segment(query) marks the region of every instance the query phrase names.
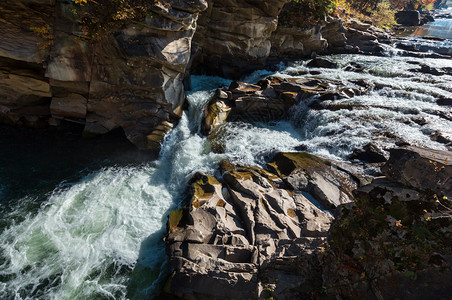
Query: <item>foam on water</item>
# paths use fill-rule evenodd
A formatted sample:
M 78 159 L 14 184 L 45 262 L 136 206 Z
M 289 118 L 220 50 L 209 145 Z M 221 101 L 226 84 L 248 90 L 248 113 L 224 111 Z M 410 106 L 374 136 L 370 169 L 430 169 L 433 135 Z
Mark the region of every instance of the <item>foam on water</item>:
M 213 172 L 214 165 L 222 158 L 210 152 L 208 140 L 198 134 L 199 113 L 194 113 L 212 96 L 210 92 L 199 91 L 189 96 L 192 110 L 184 114 L 177 128 L 169 135 L 162 148 L 161 157 L 154 165 L 148 164 L 132 167 L 114 167 L 101 170 L 66 188 L 57 188 L 38 212 L 17 224 L 12 223 L 0 235 L 0 299 L 124 299 L 128 297 L 138 299 L 155 295 L 161 282 L 156 281 L 164 270 L 166 260 L 162 240 L 166 213 L 177 204 L 187 180 L 196 171 Z M 10 215 L 19 214 L 19 207 Z
M 351 87 L 360 87 L 354 83 L 359 81 L 371 83 L 367 95 L 332 101 L 333 103 L 361 105 L 363 109 L 328 111 L 330 110 L 312 110 L 308 108 L 307 104 L 315 99 L 308 100 L 294 108 L 290 118 L 292 123 L 299 133 L 307 150 L 314 153 L 338 159 L 345 158 L 355 149 L 362 146 L 371 140 L 384 147 L 394 147 L 392 143 L 388 141 L 386 134 L 392 134 L 404 139 L 413 144 L 438 149 L 446 149 L 444 145 L 431 140 L 430 135 L 439 130 L 443 135 L 452 137 L 452 122 L 447 115 L 448 109 L 437 105 L 435 101 L 438 97 L 452 98 L 452 77 L 447 75 L 439 76 L 415 73 L 411 70 L 416 68 L 418 64 L 427 64 L 433 68 L 452 67 L 452 61 L 447 59 L 423 59 L 400 57 L 381 57 L 354 55 L 337 55 L 330 57 L 343 67 L 354 61 L 366 67 L 364 72 L 352 72 L 342 69 L 325 69 L 319 68 L 313 69 L 322 72 L 316 77 L 337 80 Z M 306 62 L 300 61 L 292 64 L 274 75 L 285 77 L 294 77 L 290 74 L 304 73 L 309 70 L 306 66 Z M 412 120 L 425 120 L 426 124 L 420 125 Z M 381 86 L 376 90 L 371 86 Z

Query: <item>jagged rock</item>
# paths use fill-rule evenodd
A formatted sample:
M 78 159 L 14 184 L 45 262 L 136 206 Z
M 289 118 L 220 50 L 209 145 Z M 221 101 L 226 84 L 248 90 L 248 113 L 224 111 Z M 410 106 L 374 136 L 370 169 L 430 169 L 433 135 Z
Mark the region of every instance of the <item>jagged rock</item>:
M 361 149 L 357 149 L 351 154 L 350 159 L 355 159 L 371 163 L 375 163 L 386 162 L 387 160 L 387 154 L 380 148 L 376 145 L 372 143 L 368 143 Z
M 337 63 L 331 60 L 323 58 L 316 58 L 312 60 L 306 65 L 309 67 L 319 68 L 323 68 L 334 69 L 339 67 Z
M 436 193 L 445 195 L 450 198 L 452 195 L 452 167 L 450 163 L 452 159 L 451 151 L 431 150 L 411 146 L 407 146 L 390 150 L 390 157 L 386 165 L 382 167 L 382 172 L 389 178 L 420 190 L 430 190 Z
M 411 10 L 413 11 L 400 11 L 395 14 L 395 16 L 397 23 L 402 25 L 409 26 L 416 26 L 420 25 L 421 20 L 419 11 Z
M 449 203 L 427 191 L 383 177 L 377 178 L 369 184 L 354 189 L 353 196 L 356 201 L 338 206 L 335 222 L 305 197 L 305 189 L 314 182 L 319 183 L 317 175 L 333 174 L 343 182 L 335 182 L 336 187 L 344 188 L 352 174 L 339 164 L 305 153 L 281 153 L 269 165 L 270 172 L 260 168 L 239 166 L 224 162 L 220 166 L 223 183 L 210 176 L 197 174 L 192 181 L 187 206 L 171 213 L 168 222 L 168 234 L 165 240 L 167 253 L 174 270 L 167 283 L 162 297 L 174 296 L 195 299 L 218 298 L 233 298 L 260 299 L 272 297 L 280 299 L 303 299 L 321 293 L 325 299 L 358 297 L 362 299 L 379 299 L 383 297 L 416 298 L 412 291 L 426 299 L 433 293 L 447 298 L 451 282 L 442 280 L 452 278 L 450 235 L 452 231 Z M 443 178 L 441 174 L 433 173 L 432 177 Z
M 257 83 L 256 85 L 242 82 L 233 82 L 228 89 L 224 89 L 217 91 L 216 95 L 209 103 L 204 112 L 204 117 L 202 128 L 204 134 L 209 134 L 225 122 L 232 121 L 255 122 L 266 122 L 274 120 L 280 120 L 284 118 L 291 107 L 300 101 L 310 97 L 319 96 L 319 100 L 350 98 L 356 95 L 360 95 L 363 91 L 356 89 L 346 88 L 339 82 L 327 80 L 322 80 L 314 78 L 288 78 L 270 77 Z
M 268 292 L 268 283 L 277 282 L 271 292 L 282 297 L 299 296 L 301 291 L 291 292 L 294 288 L 309 284 L 312 274 L 308 271 L 316 269 L 315 252 L 325 240 L 332 218 L 313 204 L 300 193 L 288 190 L 283 180 L 276 175 L 260 168 L 238 166 L 223 162 L 221 166 L 224 183 L 220 183 L 214 178 L 199 173 L 192 179 L 187 206 L 171 213 L 168 222 L 168 234 L 165 240 L 167 253 L 175 270 L 166 287 L 165 293 L 184 298 L 190 297 L 201 298 L 224 298 L 227 292 L 228 298 L 263 298 Z M 297 263 L 303 261 L 306 270 L 300 273 Z
M 281 153 L 277 154 L 274 160 L 268 164 L 269 168 L 275 173 L 286 181 L 288 185 L 292 187 L 296 191 L 309 193 L 326 208 L 334 208 L 342 204 L 353 201 L 352 192 L 358 185 L 353 177 L 348 173 L 339 169 L 329 161 L 307 153 L 299 152 L 295 153 Z

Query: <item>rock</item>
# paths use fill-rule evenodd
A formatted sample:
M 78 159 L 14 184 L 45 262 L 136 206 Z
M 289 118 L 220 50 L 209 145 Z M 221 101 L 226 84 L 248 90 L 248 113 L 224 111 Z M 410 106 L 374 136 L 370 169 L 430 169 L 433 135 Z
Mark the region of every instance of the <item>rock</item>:
M 224 89 L 217 91 L 216 96 L 210 101 L 205 110 L 202 126 L 203 134 L 207 135 L 211 133 L 223 123 L 231 121 L 254 122 L 266 122 L 283 119 L 287 114 L 291 107 L 304 99 L 319 96 L 319 100 L 350 98 L 363 93 L 363 91 L 356 89 L 346 88 L 339 82 L 306 77 L 296 78 L 288 78 L 270 77 L 255 84 L 251 84 L 242 82 L 233 82 L 228 89 Z
M 452 144 L 452 140 L 451 139 L 444 136 L 440 131 L 437 131 L 429 138 L 433 141 L 435 141 L 439 143 L 446 144 Z
M 353 198 L 351 193 L 357 186 L 355 178 L 348 173 L 339 169 L 326 160 L 307 153 L 299 152 L 294 153 L 281 153 L 277 154 L 274 160 L 268 164 L 270 170 L 286 181 L 287 185 L 292 187 L 296 191 L 310 193 L 322 205 L 328 209 L 337 207 L 341 204 L 351 202 Z
M 385 166 L 383 166 L 382 171 L 388 178 L 402 183 L 419 190 L 430 190 L 438 194 L 442 194 L 450 198 L 452 195 L 452 167 L 450 163 L 452 156 L 450 151 L 432 150 L 424 149 L 412 146 L 390 149 L 390 157 Z
M 390 44 L 391 40 L 390 36 L 382 30 L 370 24 L 361 22 L 356 19 L 350 19 L 346 28 L 340 19 L 335 19 L 328 16 L 326 23 L 321 31 L 323 36 L 328 42 L 328 52 L 333 54 L 346 53 L 366 53 L 376 55 L 382 55 L 384 49 L 380 43 Z
M 445 106 L 452 106 L 452 98 L 440 98 L 439 99 L 438 98 L 436 102 L 438 105 Z
M 288 28 L 278 26 L 277 30 L 273 33 L 271 39 L 272 45 L 271 52 L 271 56 L 278 57 L 284 56 L 285 57 L 292 57 L 309 56 L 313 53 L 321 53 L 325 51 L 327 47 L 327 41 L 322 36 L 320 30 L 321 26 L 317 25 L 307 29 L 302 29 L 294 27 Z
M 402 25 L 409 26 L 416 26 L 420 25 L 420 20 L 421 22 L 419 11 L 412 10 L 410 11 L 400 11 L 395 14 L 395 16 L 397 23 Z
M 325 240 L 332 218 L 319 209 L 301 194 L 295 194 L 288 191 L 283 181 L 276 175 L 259 168 L 238 166 L 223 162 L 221 166 L 223 173 L 224 183 L 220 183 L 215 178 L 201 174 L 195 175 L 190 184 L 189 196 L 185 207 L 170 214 L 168 221 L 168 232 L 165 242 L 168 256 L 175 271 L 166 285 L 165 296 L 189 297 L 220 298 L 226 294 L 231 298 L 252 299 L 264 297 L 268 291 L 268 282 L 277 282 L 272 291 L 281 296 L 292 295 L 288 289 L 306 284 L 310 277 L 309 273 L 300 275 L 296 263 L 303 261 L 308 272 L 308 264 L 314 270 L 315 262 L 313 253 Z
M 346 71 L 353 72 L 361 73 L 362 72 L 366 69 L 365 68 L 364 66 L 359 64 L 355 62 L 351 62 L 344 70 Z
M 194 39 L 194 48 L 196 52 L 193 58 L 192 71 L 201 74 L 209 74 L 236 79 L 257 68 L 262 68 L 270 53 L 271 45 L 271 33 L 277 29 L 278 16 L 285 3 L 291 0 L 273 0 L 264 2 L 260 1 L 226 0 L 208 0 L 209 9 L 200 16 L 197 29 Z
M 259 299 L 273 297 L 280 299 L 302 299 L 322 292 L 326 299 L 340 297 L 358 297 L 362 299 L 376 299 L 383 297 L 413 298 L 412 290 L 427 299 L 432 291 L 425 292 L 425 286 L 434 289 L 436 295 L 447 296 L 451 285 L 440 278 L 452 278 L 449 237 L 452 225 L 446 201 L 417 188 L 390 178 L 376 178 L 369 184 L 352 188 L 355 202 L 342 204 L 337 208 L 335 221 L 310 201 L 311 196 L 304 191 L 314 182 L 322 189 L 318 175 L 326 181 L 328 174 L 341 179 L 333 184 L 341 189 L 348 185 L 341 172 L 353 177 L 350 172 L 352 168 L 305 153 L 279 153 L 269 165 L 270 171 L 255 167 L 240 166 L 222 162 L 220 166 L 222 182 L 204 174 L 196 174 L 191 182 L 185 207 L 171 213 L 167 222 L 168 233 L 165 239 L 166 249 L 173 271 L 161 296 L 200 299 L 225 297 Z M 440 174 L 432 173 L 438 182 L 444 179 Z M 417 152 L 430 150 L 416 148 Z
M 371 163 L 375 163 L 386 162 L 387 160 L 387 154 L 383 150 L 373 143 L 368 143 L 361 149 L 357 149 L 350 155 L 350 159 L 355 159 L 366 162 Z
M 434 22 L 435 20 L 434 16 L 428 12 L 426 13 L 421 14 L 421 19 L 420 23 L 423 24 L 429 23 L 430 22 Z
M 68 96 L 63 98 L 53 97 L 50 106 L 50 110 L 54 118 L 62 117 L 71 118 L 76 118 L 83 119 L 86 117 L 87 109 L 87 99 L 81 95 L 75 94 L 71 94 Z
M 313 68 L 323 68 L 334 69 L 339 67 L 337 63 L 331 60 L 323 58 L 315 58 L 308 63 L 307 66 Z
M 270 55 L 277 58 L 284 57 L 290 57 L 299 58 L 302 56 L 310 56 L 315 53 L 323 53 L 326 49 L 328 45 L 327 40 L 323 38 L 321 31 L 323 25 L 320 23 L 307 26 L 304 7 L 295 1 L 289 1 L 283 8 L 279 15 L 278 26 L 276 30 L 272 33 L 271 40 L 272 47 Z
M 56 126 L 61 123 L 48 118 L 66 118 L 84 125 L 84 135 L 103 134 L 120 127 L 130 141 L 142 150 L 157 150 L 166 133 L 179 119 L 185 99 L 183 77 L 191 55 L 191 43 L 199 13 L 207 8 L 206 0 L 182 1 L 172 1 L 170 6 L 166 7 L 160 2 L 147 6 L 152 17 L 134 21 L 113 32 L 105 33 L 100 40 L 91 40 L 83 35 L 83 29 L 73 13 L 74 5 L 71 1 L 1 1 L 0 6 L 0 18 L 1 22 L 0 37 L 0 105 L 7 105 L 9 110 L 0 110 L 0 121 L 20 125 L 36 123 L 22 120 L 38 119 Z M 44 115 L 39 107 L 44 105 L 53 113 Z M 33 114 L 32 107 L 37 109 Z

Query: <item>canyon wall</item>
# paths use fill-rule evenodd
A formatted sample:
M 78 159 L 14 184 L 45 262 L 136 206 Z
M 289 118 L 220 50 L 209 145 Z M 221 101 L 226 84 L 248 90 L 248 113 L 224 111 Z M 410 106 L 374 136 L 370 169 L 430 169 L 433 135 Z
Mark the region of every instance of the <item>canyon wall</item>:
M 49 126 L 64 127 L 68 124 L 77 124 L 87 136 L 104 134 L 121 127 L 127 138 L 140 149 L 157 151 L 165 135 L 177 122 L 182 113 L 182 109 L 185 98 L 183 81 L 190 73 L 215 75 L 230 78 L 238 78 L 254 70 L 264 67 L 269 57 L 279 60 L 309 56 L 313 53 L 376 53 L 381 51 L 378 40 L 385 34 L 370 25 L 352 21 L 347 29 L 340 20 L 330 19 L 320 22 L 314 26 L 305 26 L 297 20 L 297 5 L 289 0 L 258 1 L 254 0 L 183 0 L 157 1 L 150 7 L 143 18 L 129 22 L 120 28 L 99 33 L 103 36 L 93 38 L 88 36 L 75 12 L 79 7 L 70 0 L 7 0 L 0 2 L 0 122 L 20 126 L 43 127 Z M 283 21 L 278 26 L 278 17 Z
M 0 120 L 4 123 L 37 127 L 58 126 L 67 122 L 81 124 L 86 135 L 104 134 L 116 128 L 123 128 L 127 138 L 141 150 L 157 150 L 163 137 L 170 130 L 181 114 L 185 96 L 182 82 L 191 51 L 191 41 L 195 31 L 198 14 L 207 8 L 207 3 L 203 0 L 188 1 L 180 0 L 171 2 L 171 6 L 158 2 L 151 8 L 148 15 L 139 22 L 134 22 L 118 31 L 95 40 L 85 38 L 80 23 L 74 15 L 74 4 L 68 0 L 23 0 L 19 1 L 1 1 L 0 6 Z

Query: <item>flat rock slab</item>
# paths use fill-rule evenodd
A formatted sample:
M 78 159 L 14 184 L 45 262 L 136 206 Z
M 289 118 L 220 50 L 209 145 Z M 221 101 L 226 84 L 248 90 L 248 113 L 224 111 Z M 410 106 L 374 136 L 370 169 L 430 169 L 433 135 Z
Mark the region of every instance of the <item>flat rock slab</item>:
M 428 190 L 441 195 L 452 197 L 452 152 L 448 151 L 434 150 L 427 149 L 410 146 L 390 150 L 390 158 L 382 170 L 387 177 L 404 184 L 420 190 Z

